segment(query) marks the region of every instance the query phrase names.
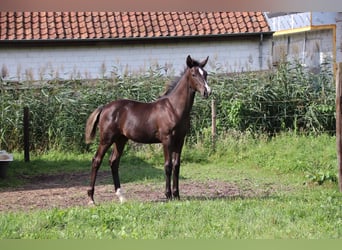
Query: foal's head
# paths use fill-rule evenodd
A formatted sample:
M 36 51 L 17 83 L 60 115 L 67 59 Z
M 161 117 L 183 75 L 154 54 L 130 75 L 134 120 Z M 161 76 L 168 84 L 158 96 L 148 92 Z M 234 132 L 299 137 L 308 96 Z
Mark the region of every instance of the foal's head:
M 189 54 L 186 61 L 190 75 L 190 81 L 191 87 L 194 91 L 198 91 L 202 96 L 202 97 L 207 98 L 211 94 L 211 90 L 207 82 L 207 73 L 204 69 L 209 57 L 208 57 L 203 61 L 202 62 L 198 62 L 192 59 Z

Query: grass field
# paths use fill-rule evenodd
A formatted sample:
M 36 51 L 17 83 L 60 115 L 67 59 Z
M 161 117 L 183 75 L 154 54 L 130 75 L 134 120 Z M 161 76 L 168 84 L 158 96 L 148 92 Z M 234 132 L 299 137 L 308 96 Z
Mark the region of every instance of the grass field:
M 206 142 L 186 145 L 183 152 L 180 182 L 188 180 L 205 182 L 212 181 L 232 183 L 250 195 L 207 199 L 206 196 L 169 202 L 147 202 L 129 201 L 121 206 L 113 196 L 113 201 L 100 204 L 95 207 L 87 207 L 79 206 L 66 209 L 56 208 L 24 212 L 0 212 L 0 239 L 16 238 L 53 239 L 57 238 L 80 239 L 179 239 L 187 238 L 204 239 L 342 239 L 342 196 L 337 187 L 336 147 L 335 138 L 327 135 L 313 136 L 305 136 L 290 134 L 281 134 L 271 139 L 261 136 L 257 138 L 244 134 L 230 134 L 218 140 L 216 150 L 210 149 L 210 143 Z M 19 187 L 25 184 L 25 179 L 15 178 L 22 175 L 31 175 L 52 174 L 60 172 L 88 172 L 92 153 L 83 154 L 54 152 L 49 152 L 41 155 L 32 156 L 32 162 L 24 165 L 21 154 L 15 153 L 15 161 L 12 165 L 7 179 L 0 181 L 0 193 L 14 186 Z M 162 150 L 157 146 L 136 147 L 131 145 L 122 160 L 121 177 L 123 184 L 157 183 L 163 185 L 164 179 L 162 165 Z M 105 160 L 101 170 L 109 170 Z

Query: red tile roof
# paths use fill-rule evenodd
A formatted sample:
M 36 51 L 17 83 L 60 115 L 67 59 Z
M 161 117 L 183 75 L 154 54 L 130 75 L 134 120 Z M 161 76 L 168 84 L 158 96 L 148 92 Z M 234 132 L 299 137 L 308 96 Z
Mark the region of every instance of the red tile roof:
M 0 41 L 9 40 L 32 40 L 75 39 L 132 38 L 175 37 L 232 34 L 269 32 L 270 29 L 262 12 L 0 12 Z

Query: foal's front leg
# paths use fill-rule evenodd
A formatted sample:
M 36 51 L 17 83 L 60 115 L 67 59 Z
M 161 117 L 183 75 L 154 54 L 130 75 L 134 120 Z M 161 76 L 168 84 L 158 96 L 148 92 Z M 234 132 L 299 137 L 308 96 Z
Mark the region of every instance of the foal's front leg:
M 174 199 L 180 199 L 179 192 L 179 181 L 180 163 L 180 153 L 173 153 L 173 158 L 172 162 L 173 174 L 172 193 Z

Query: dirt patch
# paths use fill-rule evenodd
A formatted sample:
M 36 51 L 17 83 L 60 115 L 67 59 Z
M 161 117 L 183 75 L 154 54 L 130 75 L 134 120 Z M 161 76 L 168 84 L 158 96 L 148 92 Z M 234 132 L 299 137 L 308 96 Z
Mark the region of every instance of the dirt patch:
M 30 178 L 26 178 L 26 184 L 19 188 L 6 188 L 0 190 L 1 199 L 0 206 L 0 212 L 13 211 L 27 211 L 40 209 L 63 208 L 78 206 L 87 206 L 88 200 L 87 193 L 89 177 L 89 173 L 74 173 L 70 174 L 65 174 L 47 175 Z M 190 180 L 180 180 L 180 192 L 182 200 L 193 199 L 218 199 L 240 197 L 248 197 L 257 195 L 250 189 L 240 190 L 236 184 L 220 181 L 208 181 L 202 182 Z M 125 191 L 125 195 L 128 201 L 157 202 L 166 201 L 164 195 L 164 183 L 149 183 L 145 184 L 123 183 L 122 187 Z M 95 200 L 97 204 L 108 202 L 119 202 L 114 192 L 113 184 L 106 179 L 110 173 L 104 172 L 99 172 L 98 177 L 99 181 L 95 188 Z

